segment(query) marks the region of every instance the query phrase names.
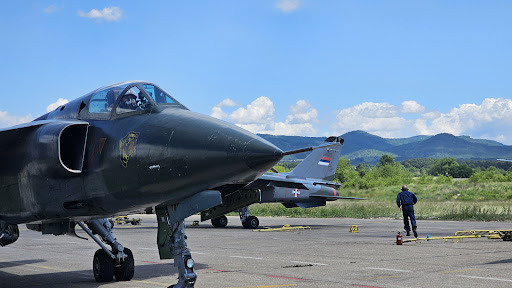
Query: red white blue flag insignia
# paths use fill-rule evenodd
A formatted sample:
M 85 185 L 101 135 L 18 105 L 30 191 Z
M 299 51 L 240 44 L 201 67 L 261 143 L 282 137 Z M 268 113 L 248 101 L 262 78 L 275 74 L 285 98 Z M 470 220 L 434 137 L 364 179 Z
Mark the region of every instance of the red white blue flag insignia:
M 318 163 L 318 165 L 328 166 L 330 164 L 331 160 L 331 158 L 327 157 L 322 157 Z

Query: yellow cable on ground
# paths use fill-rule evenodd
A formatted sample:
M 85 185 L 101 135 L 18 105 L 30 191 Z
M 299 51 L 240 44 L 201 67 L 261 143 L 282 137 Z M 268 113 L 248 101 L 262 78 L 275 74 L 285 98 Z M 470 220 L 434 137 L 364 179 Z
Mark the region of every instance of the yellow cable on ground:
M 252 231 L 257 232 L 262 232 L 279 231 L 286 231 L 303 230 L 307 229 L 311 230 L 312 229 L 308 226 L 290 226 L 288 223 L 280 228 L 271 228 L 267 227 L 263 229 L 257 229 Z
M 404 239 L 403 242 L 420 242 L 434 240 L 457 240 L 456 242 L 461 241 L 466 238 L 477 238 L 486 237 L 489 239 L 499 239 L 508 240 L 508 241 L 512 240 L 512 230 L 465 230 L 463 231 L 459 231 L 455 232 L 454 236 L 438 237 L 433 237 L 410 239 Z

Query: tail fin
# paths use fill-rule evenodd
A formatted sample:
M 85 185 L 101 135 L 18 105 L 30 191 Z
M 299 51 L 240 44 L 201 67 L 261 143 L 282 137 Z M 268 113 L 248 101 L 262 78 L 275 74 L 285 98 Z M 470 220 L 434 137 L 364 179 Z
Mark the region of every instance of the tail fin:
M 326 148 L 322 148 L 314 150 L 294 169 L 290 172 L 290 176 L 295 176 L 299 178 L 309 178 L 322 179 L 330 181 L 333 180 L 341 153 L 341 149 L 344 139 L 339 137 L 331 136 L 326 139 L 325 142 L 334 142 L 339 144 L 337 145 Z

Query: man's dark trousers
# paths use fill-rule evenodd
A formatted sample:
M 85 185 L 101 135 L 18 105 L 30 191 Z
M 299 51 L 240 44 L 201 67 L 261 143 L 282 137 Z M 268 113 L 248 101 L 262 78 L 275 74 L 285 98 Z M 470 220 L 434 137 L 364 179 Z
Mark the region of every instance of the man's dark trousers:
M 414 212 L 414 205 L 403 205 L 402 208 L 403 215 L 404 227 L 405 231 L 409 231 L 411 230 L 409 224 L 409 217 L 412 226 L 412 230 L 415 231 L 417 226 L 416 223 Z

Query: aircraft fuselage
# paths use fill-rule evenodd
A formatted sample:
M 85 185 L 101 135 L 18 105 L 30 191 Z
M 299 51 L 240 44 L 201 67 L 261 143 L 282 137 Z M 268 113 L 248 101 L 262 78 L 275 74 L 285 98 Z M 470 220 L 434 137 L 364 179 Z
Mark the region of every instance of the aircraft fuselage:
M 84 219 L 110 215 L 167 202 L 171 203 L 188 197 L 200 191 L 211 189 L 238 189 L 252 181 L 282 158 L 282 151 L 254 134 L 228 123 L 190 111 L 180 105 L 158 107 L 157 103 L 151 102 L 153 108 L 120 114 L 112 111 L 105 115 L 95 115 L 88 110 L 88 104 L 94 92 L 75 100 L 23 127 L 7 131 L 10 141 L 0 143 L 4 152 L 0 155 L 3 160 L 0 170 L 0 220 L 15 224 L 50 219 Z M 67 121 L 75 128 L 55 128 L 56 132 L 48 128 Z

